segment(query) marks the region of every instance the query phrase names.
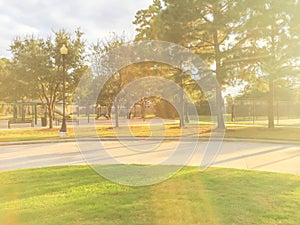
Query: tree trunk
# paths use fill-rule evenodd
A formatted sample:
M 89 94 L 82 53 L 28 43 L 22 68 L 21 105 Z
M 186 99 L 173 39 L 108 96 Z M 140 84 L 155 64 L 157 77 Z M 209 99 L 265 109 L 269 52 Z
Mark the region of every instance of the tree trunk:
M 184 115 L 184 92 L 183 87 L 181 87 L 180 92 L 180 116 L 179 114 L 180 118 L 180 128 L 183 128 L 185 126 Z
M 268 103 L 268 128 L 273 128 L 275 127 L 274 122 L 274 80 L 271 78 L 269 78 L 269 86 Z
M 114 105 L 115 105 L 115 127 L 118 128 L 119 126 L 119 103 L 118 96 L 117 98 Z
M 223 101 L 222 97 L 221 88 L 218 86 L 216 89 L 216 96 L 217 112 L 217 129 L 219 129 L 224 130 L 225 128 L 225 124 L 223 114 Z
M 145 105 L 145 100 L 144 98 L 141 102 L 141 108 L 142 118 L 144 122 L 145 120 L 145 110 L 146 112 Z
M 222 76 L 221 71 L 221 55 L 220 48 L 218 40 L 218 32 L 216 29 L 213 34 L 214 45 L 215 55 L 216 53 L 215 59 L 216 57 L 216 78 L 218 82 L 216 89 L 216 93 L 217 117 L 217 129 L 225 130 L 225 124 L 223 114 L 223 101 L 222 96 L 221 87 L 220 87 L 222 79 L 221 76 Z
M 113 105 L 109 104 L 107 106 L 107 113 L 109 117 L 110 119 L 112 115 L 111 109 L 112 111 L 112 106 Z
M 184 90 L 183 79 L 184 78 L 180 77 L 180 100 L 179 98 L 180 102 L 180 110 L 179 114 L 180 120 L 180 128 L 183 128 L 185 126 L 184 115 Z M 180 74 L 180 76 L 183 76 L 183 74 Z
M 184 122 L 189 123 L 189 119 L 188 110 L 188 104 L 186 103 L 184 103 L 185 108 L 184 106 L 185 120 L 186 121 Z
M 47 104 L 48 110 L 49 125 L 50 130 L 52 127 L 53 129 L 53 122 L 54 108 L 51 103 L 49 104 Z

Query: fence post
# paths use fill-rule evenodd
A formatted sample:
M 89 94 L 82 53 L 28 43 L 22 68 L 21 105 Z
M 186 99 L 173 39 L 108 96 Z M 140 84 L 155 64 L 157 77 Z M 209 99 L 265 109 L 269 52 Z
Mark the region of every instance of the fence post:
M 255 99 L 252 99 L 252 114 L 253 126 L 255 123 Z
M 25 106 L 23 102 L 21 105 L 21 117 L 23 122 L 25 119 L 25 107 L 23 106 Z
M 13 121 L 15 122 L 17 118 L 17 105 L 15 104 L 13 104 Z
M 34 107 L 34 115 L 35 125 L 37 125 L 38 120 L 37 109 L 37 105 L 35 102 Z
M 276 108 L 277 120 L 277 125 L 279 125 L 279 102 L 277 98 Z
M 231 122 L 234 122 L 234 116 L 235 118 L 234 112 L 235 108 L 234 107 L 234 103 L 232 103 L 231 108 Z

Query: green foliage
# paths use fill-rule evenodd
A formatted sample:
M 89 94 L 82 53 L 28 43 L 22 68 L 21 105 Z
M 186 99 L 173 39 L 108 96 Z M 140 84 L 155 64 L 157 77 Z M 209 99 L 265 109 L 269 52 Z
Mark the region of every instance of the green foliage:
M 147 37 L 176 43 L 188 48 L 199 55 L 202 58 L 211 66 L 215 67 L 215 72 L 220 83 L 223 84 L 231 82 L 234 76 L 227 77 L 233 74 L 234 70 L 236 77 L 238 72 L 234 65 L 238 64 L 235 60 L 245 56 L 246 49 L 242 49 L 245 42 L 245 35 L 242 29 L 246 21 L 246 14 L 247 4 L 243 1 L 235 1 L 229 0 L 225 1 L 195 0 L 197 1 L 185 0 L 164 0 L 162 4 L 166 6 L 161 8 L 159 13 L 154 16 L 151 23 L 148 21 L 147 28 L 149 33 L 148 27 L 151 27 L 152 34 Z M 138 27 L 137 31 L 141 33 L 145 22 L 144 20 L 138 20 L 134 22 Z M 136 17 L 142 16 L 138 12 Z
M 221 85 L 233 85 L 242 81 L 248 82 L 250 87 L 255 87 L 261 82 L 265 83 L 269 92 L 269 115 L 270 127 L 274 126 L 273 107 L 274 80 L 284 77 L 291 79 L 299 76 L 300 41 L 299 16 L 300 1 L 260 0 L 254 1 L 244 0 L 163 0 L 159 3 L 164 7 L 156 8 L 160 12 L 151 13 L 150 7 L 146 11 L 139 11 L 136 15 L 137 35 L 137 39 L 155 39 L 173 42 L 183 45 L 197 54 L 206 61 L 215 74 L 217 79 Z M 219 108 L 218 121 L 222 124 L 221 107 L 221 93 L 217 90 L 217 104 Z M 146 20 L 145 14 L 150 16 Z
M 0 97 L 2 101 L 9 101 L 12 99 L 17 98 L 21 98 L 21 96 L 18 96 L 20 88 L 20 82 L 17 81 L 13 73 L 11 73 L 11 64 L 9 60 L 10 59 L 3 58 L 1 59 L 0 60 Z M 13 83 L 15 85 L 7 85 Z
M 116 99 L 116 97 L 121 90 L 125 83 L 125 75 L 124 71 L 126 69 L 115 71 L 110 70 L 115 67 L 115 63 L 119 60 L 109 58 L 109 53 L 115 49 L 124 46 L 130 45 L 130 42 L 126 40 L 126 36 L 119 36 L 113 33 L 112 36 L 106 39 L 100 40 L 95 44 L 93 44 L 91 48 L 92 52 L 90 60 L 91 60 L 93 66 L 92 70 L 94 71 L 94 79 L 95 87 L 94 96 L 97 96 L 97 105 L 107 106 L 108 114 L 111 114 L 111 109 L 114 103 L 117 110 L 119 107 L 119 99 Z M 119 55 L 115 57 L 122 57 L 126 59 L 126 52 L 123 53 L 125 54 L 121 56 Z M 118 116 L 116 116 L 116 124 L 118 124 Z
M 172 104 L 162 99 L 160 101 L 155 104 L 155 115 L 161 118 L 172 119 L 179 118 L 179 116 L 176 110 Z
M 293 79 L 294 76 L 299 76 L 300 66 L 297 61 L 300 56 L 300 54 L 295 54 L 295 50 L 299 48 L 299 35 L 292 35 L 294 31 L 292 20 L 296 15 L 294 9 L 300 3 L 290 0 L 284 2 L 276 0 L 266 0 L 263 5 L 261 2 L 254 2 L 250 10 L 251 17 L 245 27 L 251 31 L 251 35 L 247 36 L 249 41 L 255 50 L 254 53 L 262 53 L 268 57 L 258 58 L 255 65 L 260 72 L 256 76 L 268 85 L 268 112 L 269 128 L 274 128 L 274 96 L 276 90 L 277 94 L 279 89 L 278 83 L 285 84 L 283 78 L 288 79 Z M 256 86 L 258 82 L 254 80 L 254 85 Z
M 137 41 L 142 40 L 148 40 L 157 39 L 156 36 L 157 33 L 155 31 L 156 27 L 154 25 L 156 17 L 161 13 L 162 7 L 161 0 L 153 0 L 153 4 L 152 4 L 148 7 L 149 8 L 144 10 L 140 10 L 136 13 L 135 20 L 133 24 L 137 25 L 137 26 L 136 30 L 138 34 L 137 33 L 136 39 Z
M 75 37 L 73 38 L 71 34 L 62 29 L 55 33 L 54 41 L 51 37 L 45 38 L 41 38 L 33 36 L 19 37 L 15 39 L 10 47 L 10 50 L 13 56 L 12 60 L 11 73 L 14 74 L 16 83 L 12 83 L 12 85 L 18 85 L 18 83 L 22 83 L 19 96 L 22 96 L 32 100 L 36 100 L 38 99 L 48 106 L 49 117 L 50 121 L 49 126 L 52 127 L 53 112 L 56 102 L 62 99 L 62 84 L 63 80 L 62 69 L 62 57 L 60 53 L 60 49 L 64 43 L 68 49 L 68 53 L 65 57 L 66 73 L 66 92 L 68 96 L 73 93 L 83 73 L 86 71 L 87 67 L 84 63 L 84 58 L 85 44 L 82 38 L 83 33 L 79 29 L 75 31 Z
M 226 1 L 212 1 L 208 0 L 204 1 L 178 0 L 163 0 L 164 6 L 156 16 L 147 23 L 153 29 L 150 29 L 144 25 L 145 20 L 141 19 L 135 21 L 140 30 L 144 28 L 145 32 L 140 31 L 142 38 L 151 30 L 153 33 L 148 38 L 154 37 L 155 39 L 177 43 L 189 48 L 209 63 L 209 66 L 216 68 L 213 71 L 221 86 L 234 79 L 234 76 L 229 76 L 237 73 L 239 70 L 226 60 L 230 59 L 231 61 L 237 57 L 241 57 L 241 53 L 243 50 L 244 35 L 237 32 L 244 24 L 246 8 L 242 3 L 245 1 L 234 1 L 230 0 Z M 218 127 L 224 129 L 225 125 L 222 113 L 222 104 L 221 89 L 217 87 L 216 94 L 216 98 L 218 110 Z M 137 17 L 142 17 L 141 14 L 137 14 Z M 231 41 L 234 36 L 235 40 Z

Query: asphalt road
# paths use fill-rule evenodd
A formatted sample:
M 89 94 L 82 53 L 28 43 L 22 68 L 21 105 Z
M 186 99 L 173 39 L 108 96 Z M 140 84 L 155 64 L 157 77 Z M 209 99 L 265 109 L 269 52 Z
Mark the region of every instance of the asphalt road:
M 223 143 L 215 142 L 207 149 L 208 141 L 201 141 L 195 149 L 195 143 L 190 142 L 180 143 L 177 141 L 169 141 L 158 143 L 151 141 L 136 142 L 130 141 L 125 142 L 111 141 L 100 142 L 92 141 L 87 141 L 78 143 L 74 142 L 62 143 L 52 143 L 0 146 L 0 171 L 29 168 L 36 168 L 48 166 L 74 165 L 93 164 L 162 164 L 172 164 L 209 167 L 208 166 L 244 169 L 253 170 L 258 170 L 296 174 L 300 175 L 300 145 L 283 143 L 263 143 L 236 141 L 232 142 L 224 141 Z M 222 146 L 218 149 L 219 143 Z

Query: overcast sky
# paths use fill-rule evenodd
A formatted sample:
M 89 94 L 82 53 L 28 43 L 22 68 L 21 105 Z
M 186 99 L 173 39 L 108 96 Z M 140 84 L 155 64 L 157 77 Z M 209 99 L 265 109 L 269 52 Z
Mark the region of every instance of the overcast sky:
M 96 42 L 99 39 L 109 36 L 109 32 L 115 32 L 120 34 L 124 32 L 130 37 L 134 37 L 135 33 L 135 27 L 132 23 L 136 12 L 140 9 L 145 9 L 151 4 L 152 0 L 64 0 L 0 0 L 0 57 L 10 57 L 8 49 L 13 40 L 17 36 L 24 36 L 30 34 L 45 37 L 51 34 L 52 30 L 56 31 L 62 28 L 66 28 L 69 32 L 73 32 L 78 26 L 85 34 L 84 38 L 90 43 Z

